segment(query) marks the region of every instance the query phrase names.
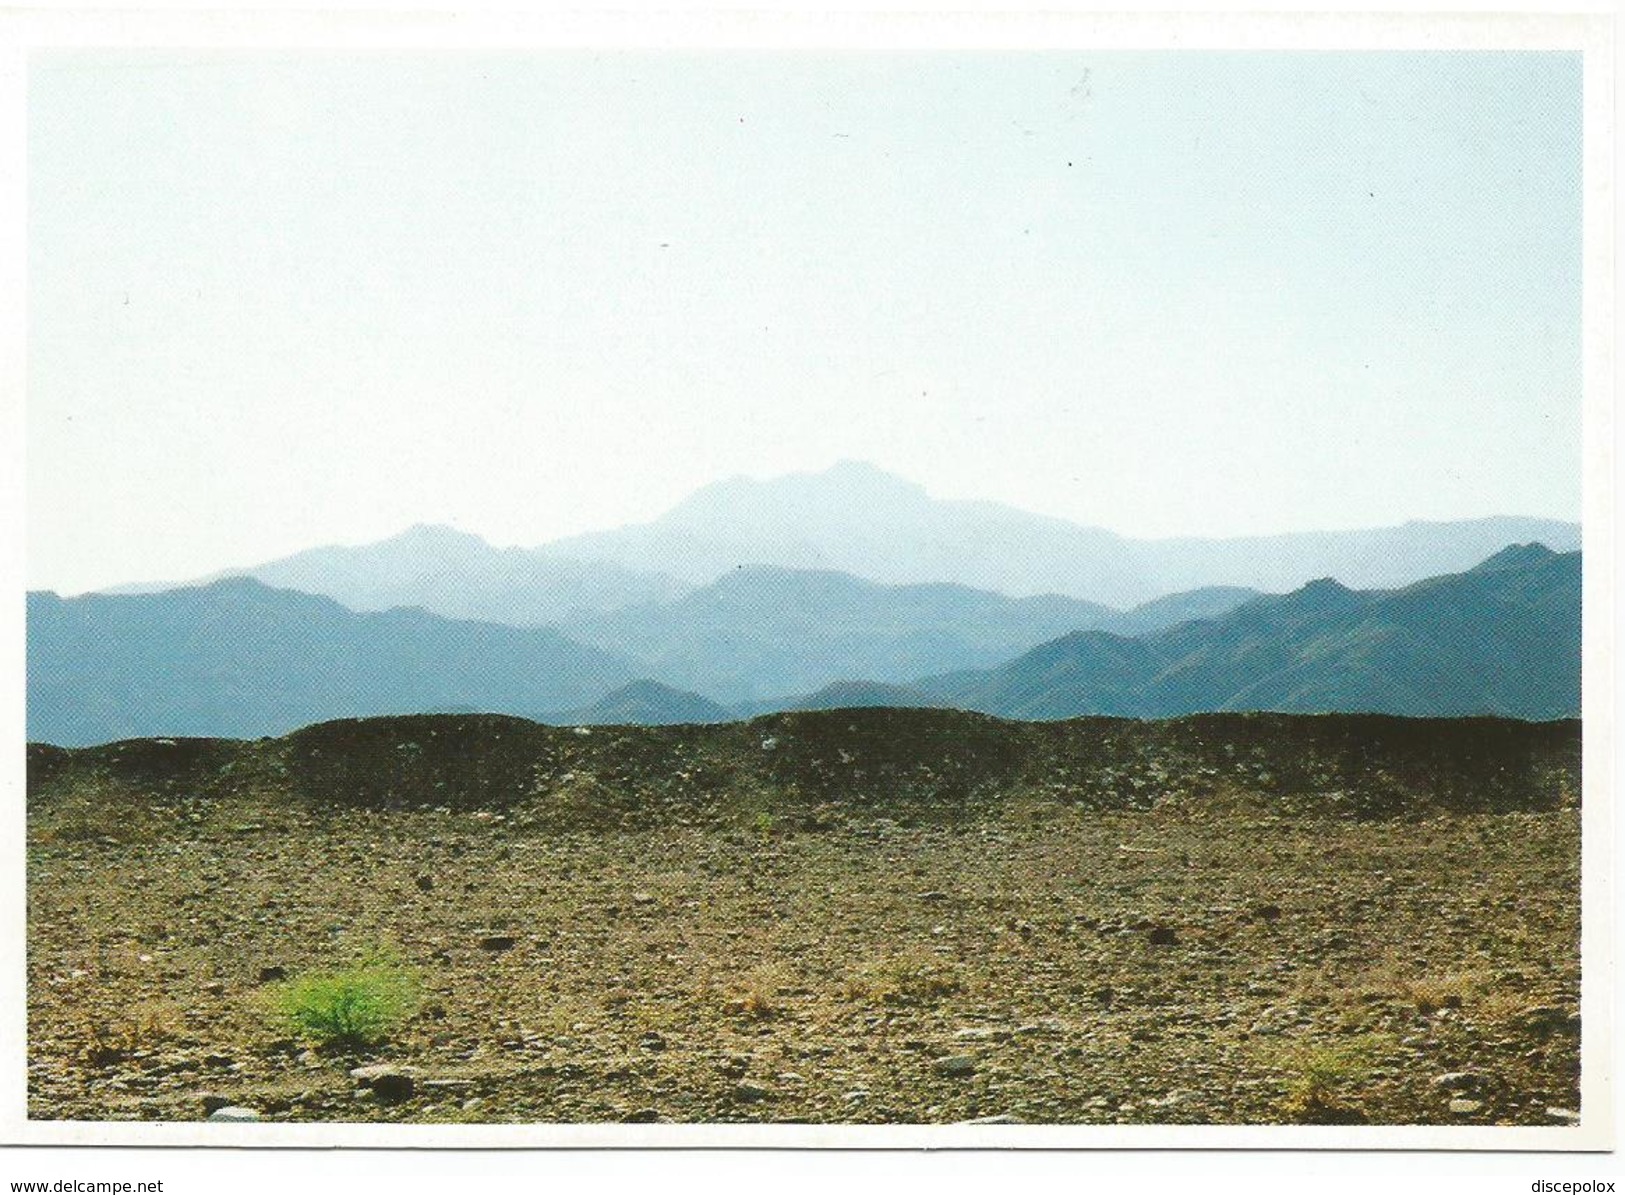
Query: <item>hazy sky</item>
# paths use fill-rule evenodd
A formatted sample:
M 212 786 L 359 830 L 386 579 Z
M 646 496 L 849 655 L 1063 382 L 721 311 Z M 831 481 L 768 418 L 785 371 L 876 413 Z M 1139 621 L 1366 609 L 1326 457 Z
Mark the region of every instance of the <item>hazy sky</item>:
M 871 460 L 944 496 L 988 498 L 1133 534 L 1235 534 L 1508 513 L 1578 518 L 1580 490 L 1580 60 L 1570 54 L 1064 54 L 1032 55 L 81 55 L 36 59 L 30 81 L 29 584 L 68 591 L 133 579 L 178 579 L 323 543 L 376 539 L 417 521 L 446 522 L 509 544 L 645 519 L 716 477 L 818 469 L 841 457 Z

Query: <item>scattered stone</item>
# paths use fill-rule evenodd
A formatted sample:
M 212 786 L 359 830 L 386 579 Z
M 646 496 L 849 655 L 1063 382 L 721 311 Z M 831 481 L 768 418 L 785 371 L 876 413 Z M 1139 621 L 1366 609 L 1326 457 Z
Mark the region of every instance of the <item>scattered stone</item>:
M 646 892 L 638 892 L 633 894 L 632 899 L 633 904 L 646 906 L 656 903 L 656 899 L 653 895 Z
M 287 979 L 287 971 L 285 967 L 279 965 L 263 966 L 258 973 L 258 982 L 262 984 L 281 981 Z
M 1575 1126 L 1579 1125 L 1581 1121 L 1580 1113 L 1569 1109 L 1557 1107 L 1548 1107 L 1545 1111 L 1546 1116 L 1551 1120 L 1560 1125 Z
M 977 1041 L 991 1040 L 994 1034 L 992 1029 L 983 1027 L 970 1027 L 957 1030 L 954 1035 L 956 1040 Z
M 662 1119 L 658 1109 L 647 1107 L 627 1113 L 622 1119 L 622 1123 L 636 1124 L 657 1123 Z
M 500 953 L 511 949 L 517 944 L 516 936 L 505 934 L 489 934 L 481 937 L 478 942 L 479 948 L 492 953 Z
M 1253 919 L 1269 923 L 1273 923 L 1279 920 L 1282 914 L 1281 906 L 1271 903 L 1257 905 L 1252 912 Z
M 260 1121 L 261 1117 L 257 1111 L 244 1107 L 227 1105 L 216 1109 L 207 1116 L 208 1120 L 214 1122 L 224 1122 L 247 1123 Z
M 741 1102 L 757 1102 L 767 1099 L 771 1093 L 768 1088 L 754 1083 L 742 1082 L 736 1085 L 733 1091 L 734 1098 Z
M 761 749 L 765 752 L 772 752 L 777 748 L 779 741 L 776 737 L 769 736 L 761 741 Z
M 639 1041 L 643 1049 L 652 1052 L 664 1051 L 667 1047 L 667 1042 L 663 1035 L 656 1031 L 648 1031 Z
M 1176 945 L 1178 940 L 1175 932 L 1171 927 L 1159 925 L 1151 928 L 1148 933 L 1148 940 L 1151 945 L 1158 946 L 1171 946 Z
M 1544 1036 L 1560 1032 L 1579 1034 L 1580 1018 L 1578 1013 L 1572 1013 L 1559 1007 L 1542 1005 L 1526 1008 L 1519 1014 L 1518 1021 L 1522 1028 L 1528 1032 Z
M 416 886 L 423 892 L 429 892 L 433 891 L 435 885 L 432 877 L 426 874 L 421 874 L 414 878 Z
M 379 1103 L 394 1104 L 410 1100 L 416 1092 L 416 1072 L 412 1068 L 395 1066 L 391 1064 L 373 1064 L 353 1069 L 349 1073 L 351 1078 L 355 1079 L 361 1088 L 370 1090 Z
M 1023 1122 L 1017 1117 L 1010 1114 L 1001 1114 L 971 1119 L 960 1123 L 967 1125 L 1019 1124 Z
M 946 1077 L 959 1077 L 968 1076 L 976 1071 L 976 1061 L 971 1055 L 952 1055 L 935 1060 L 933 1068 L 937 1073 Z
M 203 992 L 210 995 L 222 995 L 225 991 L 225 983 L 218 981 L 211 981 L 204 984 L 202 988 Z
M 949 894 L 941 890 L 930 890 L 919 893 L 919 899 L 926 902 L 946 902 L 949 898 Z
M 1483 1102 L 1477 1099 L 1461 1098 L 1451 1099 L 1448 1110 L 1453 1114 L 1460 1115 L 1468 1115 L 1478 1112 L 1483 1106 Z
M 371 1086 L 374 1095 L 380 1103 L 393 1104 L 404 1102 L 412 1098 L 415 1092 L 415 1081 L 409 1074 L 394 1072 L 377 1076 Z
M 1442 1074 L 1433 1081 L 1433 1086 L 1446 1090 L 1454 1090 L 1459 1091 L 1470 1090 L 1478 1086 L 1480 1078 L 1476 1073 L 1468 1071 L 1459 1071 Z
M 221 1109 L 231 1107 L 232 1103 L 231 1098 L 217 1094 L 204 1094 L 201 1100 L 202 1108 L 205 1115 L 209 1116 Z

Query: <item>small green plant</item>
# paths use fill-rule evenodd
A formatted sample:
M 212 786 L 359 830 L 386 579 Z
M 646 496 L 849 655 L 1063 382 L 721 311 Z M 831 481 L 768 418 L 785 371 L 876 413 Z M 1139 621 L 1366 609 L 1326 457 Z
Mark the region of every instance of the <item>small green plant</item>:
M 1290 1060 L 1294 1075 L 1289 1088 L 1285 1109 L 1293 1119 L 1303 1123 L 1336 1124 L 1362 1123 L 1365 1117 L 1356 1103 L 1347 1098 L 1347 1088 L 1363 1080 L 1370 1072 L 1371 1043 L 1357 1041 L 1340 1047 L 1310 1047 L 1295 1054 Z
M 275 995 L 275 1010 L 294 1032 L 329 1050 L 357 1049 L 377 1045 L 416 1008 L 418 993 L 417 977 L 409 970 L 385 959 L 371 959 L 352 969 L 307 974 L 287 982 Z

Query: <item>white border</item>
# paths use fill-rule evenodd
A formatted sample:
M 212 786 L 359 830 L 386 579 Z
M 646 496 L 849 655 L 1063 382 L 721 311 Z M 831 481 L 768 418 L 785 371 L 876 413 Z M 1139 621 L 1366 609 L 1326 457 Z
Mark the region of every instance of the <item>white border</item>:
M 857 13 L 785 11 L 739 14 L 632 11 L 618 13 L 412 12 L 249 13 L 212 11 L 124 12 L 0 12 L 0 573 L 9 581 L 0 646 L 0 740 L 15 744 L 0 775 L 0 792 L 14 832 L 0 856 L 6 932 L 0 939 L 0 1140 L 25 1144 L 182 1146 L 553 1147 L 712 1147 L 1484 1150 L 1555 1151 L 1610 1149 L 1614 1140 L 1613 827 L 1614 712 L 1613 269 L 1613 24 L 1601 14 L 1153 14 Z M 25 67 L 30 50 L 72 48 L 517 50 L 579 48 L 1019 50 L 1114 49 L 1553 49 L 1584 53 L 1585 637 L 1584 713 L 1583 1114 L 1581 1128 L 1221 1126 L 504 1125 L 480 1126 L 31 1122 L 26 1119 L 23 815 L 23 412 L 25 336 Z

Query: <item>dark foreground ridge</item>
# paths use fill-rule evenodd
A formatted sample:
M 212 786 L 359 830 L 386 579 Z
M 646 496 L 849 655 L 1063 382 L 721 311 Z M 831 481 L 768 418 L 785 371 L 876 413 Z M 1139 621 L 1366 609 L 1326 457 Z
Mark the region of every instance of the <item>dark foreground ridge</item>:
M 1535 723 L 1496 718 L 1413 719 L 1374 715 L 1204 714 L 1159 722 L 1097 717 L 1036 724 L 943 710 L 875 708 L 783 713 L 725 725 L 557 727 L 496 715 L 425 715 L 325 722 L 273 740 L 141 739 L 72 750 L 35 743 L 28 750 L 28 794 L 32 813 L 93 793 L 103 809 L 185 807 L 237 796 L 276 800 L 314 812 L 427 809 L 503 811 L 520 824 L 564 829 L 729 824 L 763 816 L 806 829 L 858 816 L 940 821 L 990 812 L 1013 800 L 1040 800 L 1087 809 L 1138 810 L 1175 803 L 1224 809 L 1239 801 L 1265 804 L 1275 812 L 1365 818 L 1452 812 L 1529 812 L 1575 807 L 1580 793 L 1580 723 L 1574 720 Z

